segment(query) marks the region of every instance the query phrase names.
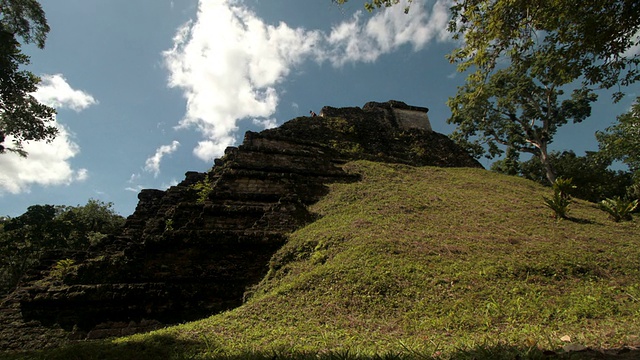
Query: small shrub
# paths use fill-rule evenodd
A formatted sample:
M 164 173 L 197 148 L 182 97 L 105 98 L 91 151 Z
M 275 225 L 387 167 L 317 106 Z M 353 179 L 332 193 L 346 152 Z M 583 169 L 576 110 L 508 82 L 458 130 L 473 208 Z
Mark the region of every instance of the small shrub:
M 103 233 L 94 231 L 91 231 L 87 233 L 87 238 L 91 246 L 94 246 L 98 244 L 103 240 L 108 237 L 108 235 Z
M 75 261 L 71 259 L 63 259 L 56 262 L 51 271 L 51 276 L 56 279 L 61 280 L 68 274 L 75 270 Z
M 614 221 L 617 222 L 624 220 L 632 220 L 631 214 L 638 206 L 638 199 L 632 201 L 628 199 L 619 197 L 615 197 L 611 199 L 607 198 L 600 203 L 600 209 L 608 213 L 610 218 Z
M 561 192 L 555 190 L 553 197 L 549 198 L 543 197 L 544 199 L 545 205 L 554 211 L 554 218 L 561 218 L 565 219 L 568 217 L 570 198 L 563 196 Z
M 174 230 L 173 225 L 173 219 L 171 218 L 165 220 L 165 231 L 172 231 Z
M 198 194 L 197 203 L 202 205 L 208 197 L 213 187 L 213 181 L 210 179 L 208 173 L 203 180 L 191 186 L 191 188 L 195 190 Z
M 565 179 L 561 177 L 558 177 L 554 182 L 552 187 L 553 187 L 554 192 L 558 192 L 563 198 L 565 198 L 569 199 L 572 192 L 576 187 L 577 186 L 573 185 L 573 180 L 574 179 L 570 178 Z
M 570 177 L 569 179 L 557 178 L 554 183 L 553 186 L 554 195 L 551 198 L 543 197 L 545 204 L 549 208 L 554 211 L 554 218 L 558 219 L 561 218 L 566 219 L 568 216 L 569 206 L 571 202 L 570 191 L 576 188 L 572 183 L 572 179 Z

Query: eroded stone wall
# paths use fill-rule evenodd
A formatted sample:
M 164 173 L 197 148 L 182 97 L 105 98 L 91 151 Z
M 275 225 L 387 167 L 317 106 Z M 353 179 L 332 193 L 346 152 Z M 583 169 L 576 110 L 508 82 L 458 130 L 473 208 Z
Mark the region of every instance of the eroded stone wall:
M 426 111 L 409 110 L 405 109 L 395 108 L 394 107 L 393 112 L 400 127 L 404 129 L 420 129 L 428 131 L 432 131 L 432 129 L 428 115 Z
M 57 257 L 52 255 L 49 263 L 44 263 L 22 282 L 18 289 L 0 303 L 0 349 L 21 349 L 54 346 L 71 341 L 124 335 L 200 318 L 241 305 L 246 290 L 265 276 L 271 256 L 286 242 L 286 235 L 316 218 L 306 208 L 327 193 L 327 183 L 357 181 L 359 175 L 345 173 L 340 166 L 349 160 L 362 159 L 417 165 L 482 167 L 445 136 L 426 129 L 422 120 L 394 115 L 393 108 L 409 114 L 428 111 L 397 102 L 366 104 L 363 108 L 323 108 L 323 117 L 303 117 L 294 119 L 277 128 L 258 133 L 247 132 L 241 146 L 229 148 L 208 173 L 188 172 L 182 182 L 166 190 L 142 190 L 138 196 L 140 202 L 120 233 L 107 239 L 86 253 L 72 255 L 78 265 L 62 279 L 50 277 L 49 270 Z M 204 194 L 193 187 L 206 181 L 210 185 Z M 424 126 L 407 126 L 408 121 Z

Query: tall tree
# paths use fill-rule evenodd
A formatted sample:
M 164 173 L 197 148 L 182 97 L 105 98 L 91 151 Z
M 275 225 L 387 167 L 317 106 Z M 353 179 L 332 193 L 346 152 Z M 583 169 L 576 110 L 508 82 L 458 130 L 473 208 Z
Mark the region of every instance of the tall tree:
M 636 0 L 586 0 L 577 2 L 569 0 L 454 0 L 449 30 L 461 45 L 448 56 L 451 62 L 458 64 L 458 70 L 468 74 L 466 83 L 449 102 L 452 112 L 449 122 L 459 126 L 452 136 L 478 155 L 486 153 L 490 158 L 502 153 L 501 145 L 511 150 L 511 157 L 519 150 L 537 155 L 545 167 L 548 181 L 554 181 L 555 173 L 548 159 L 547 146 L 552 140 L 557 128 L 571 121 L 578 123 L 590 115 L 590 103 L 596 100 L 593 90 L 618 87 L 613 100 L 618 101 L 623 95 L 620 88 L 640 80 L 640 52 L 634 51 L 640 44 L 640 2 Z M 398 0 L 367 0 L 364 5 L 369 10 L 398 4 Z M 564 96 L 564 91 L 570 88 L 577 88 L 568 96 Z
M 47 33 L 49 29 L 44 12 L 38 2 L 34 0 L 0 0 L 0 153 L 7 150 L 15 152 L 23 156 L 28 155 L 23 149 L 23 143 L 27 141 L 52 141 L 58 133 L 58 129 L 50 123 L 54 120 L 55 109 L 38 102 L 31 93 L 37 90 L 37 85 L 41 80 L 32 73 L 19 68 L 29 64 L 29 57 L 22 53 L 20 43 L 17 38 L 21 38 L 24 43 L 34 43 L 40 48 L 44 47 Z M 8 137 L 11 137 L 12 147 L 3 146 Z
M 546 171 L 546 177 L 551 184 L 555 181 L 556 174 L 550 161 L 548 148 L 558 128 L 570 122 L 579 123 L 591 115 L 591 104 L 597 97 L 590 89 L 584 86 L 572 91 L 571 96 L 565 96 L 562 87 L 562 81 L 558 81 L 553 72 L 541 73 L 534 77 L 527 68 L 512 66 L 495 72 L 486 80 L 473 76 L 469 77 L 466 84 L 459 88 L 456 96 L 449 99 L 448 104 L 452 111 L 452 116 L 448 121 L 458 126 L 452 137 L 460 143 L 464 144 L 477 157 L 486 152 L 490 158 L 504 153 L 501 147 L 508 148 L 511 152 L 511 158 L 522 151 L 539 157 Z
M 630 50 L 639 43 L 640 17 L 640 2 L 627 0 L 600 1 L 592 0 L 577 2 L 565 0 L 464 0 L 455 2 L 449 29 L 456 39 L 464 40 L 463 44 L 448 57 L 453 62 L 458 62 L 458 71 L 469 71 L 466 83 L 449 102 L 452 112 L 449 122 L 458 125 L 453 137 L 480 153 L 487 152 L 490 158 L 501 153 L 500 145 L 533 154 L 539 158 L 544 167 L 548 181 L 554 182 L 556 175 L 549 157 L 547 146 L 552 140 L 557 128 L 571 121 L 578 123 L 590 116 L 592 102 L 596 100 L 594 90 L 628 85 L 640 79 L 638 68 L 640 56 Z M 569 97 L 563 97 L 564 89 L 575 88 Z M 623 94 L 619 91 L 614 94 L 614 100 L 619 100 Z

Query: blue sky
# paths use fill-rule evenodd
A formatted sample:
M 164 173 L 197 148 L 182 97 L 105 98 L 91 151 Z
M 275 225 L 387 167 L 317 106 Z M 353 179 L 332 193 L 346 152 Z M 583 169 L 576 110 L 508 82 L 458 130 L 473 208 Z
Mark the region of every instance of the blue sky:
M 400 100 L 412 105 L 428 107 L 433 129 L 448 135 L 454 128 L 445 122 L 450 113 L 445 103 L 464 79 L 444 57 L 456 46 L 446 31 L 449 0 L 414 0 L 409 16 L 402 13 L 402 5 L 372 14 L 362 11 L 362 1 L 354 0 L 340 8 L 329 0 L 172 0 L 40 0 L 51 28 L 44 50 L 25 45 L 23 51 L 32 57 L 28 69 L 44 79 L 35 96 L 58 109 L 57 122 L 62 134 L 51 144 L 30 142 L 25 148 L 31 155 L 25 160 L 10 154 L 0 155 L 0 215 L 18 216 L 31 204 L 83 205 L 91 198 L 114 203 L 117 212 L 128 217 L 137 205 L 137 193 L 144 188 L 164 189 L 182 180 L 186 171 L 207 171 L 228 146 L 240 144 L 245 131 L 266 129 L 325 106 L 361 106 L 370 101 Z M 593 133 L 609 126 L 616 116 L 628 110 L 636 95 L 635 86 L 619 104 L 611 104 L 609 95 L 602 92 L 590 119 L 580 125 L 569 125 L 560 131 L 551 149 L 572 149 L 579 154 L 598 148 Z

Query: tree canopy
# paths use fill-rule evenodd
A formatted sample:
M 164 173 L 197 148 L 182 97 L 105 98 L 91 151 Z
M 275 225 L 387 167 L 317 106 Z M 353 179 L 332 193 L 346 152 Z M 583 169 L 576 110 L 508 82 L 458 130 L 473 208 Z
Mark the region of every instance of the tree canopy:
M 633 173 L 637 183 L 640 183 L 640 97 L 638 97 L 629 112 L 628 112 L 617 117 L 617 123 L 612 126 L 607 128 L 604 132 L 597 132 L 596 137 L 599 143 L 600 155 L 610 160 L 618 160 L 628 165 L 630 171 Z
M 91 199 L 84 206 L 69 206 L 39 205 L 30 206 L 24 214 L 13 218 L 0 218 L 0 295 L 12 289 L 18 282 L 24 273 L 32 266 L 48 251 L 54 250 L 77 251 L 85 251 L 92 245 L 96 245 L 110 234 L 115 233 L 124 223 L 124 218 L 113 211 L 113 204 Z
M 40 79 L 32 73 L 20 68 L 29 64 L 29 57 L 22 53 L 18 36 L 26 43 L 34 42 L 38 47 L 43 48 L 49 28 L 43 11 L 39 3 L 33 0 L 0 0 L 0 154 L 6 150 L 15 152 L 23 156 L 28 155 L 23 149 L 23 143 L 27 141 L 52 141 L 58 133 L 57 127 L 52 124 L 55 113 L 54 109 L 37 101 L 32 94 L 36 90 Z M 3 145 L 9 136 L 11 141 L 11 148 Z
M 581 79 L 585 85 L 606 88 L 629 85 L 639 79 L 640 52 L 634 50 L 640 43 L 640 2 L 633 0 L 586 0 L 578 2 L 566 0 L 457 0 L 451 10 L 452 16 L 449 27 L 455 39 L 463 40 L 462 45 L 449 55 L 450 60 L 457 63 L 461 72 L 473 67 L 477 76 L 486 78 L 502 61 L 512 66 L 530 69 L 532 78 L 549 72 L 561 86 Z M 621 98 L 618 92 L 616 99 Z
M 521 72 L 518 68 L 510 67 L 498 71 L 485 82 L 474 76 L 469 77 L 466 84 L 458 89 L 458 93 L 447 102 L 453 112 L 449 122 L 458 125 L 452 137 L 467 147 L 474 155 L 479 156 L 487 151 L 489 158 L 503 153 L 502 147 L 510 148 L 513 157 L 522 152 L 529 153 L 540 158 L 546 170 L 546 176 L 550 183 L 554 182 L 556 174 L 548 158 L 548 146 L 552 141 L 557 129 L 571 121 L 578 124 L 591 115 L 591 102 L 596 101 L 596 95 L 586 87 L 575 89 L 570 96 L 564 96 L 564 92 L 552 77 L 533 77 L 530 72 Z M 477 87 L 482 87 L 482 91 L 478 92 Z
M 3 26 L 4 30 L 13 35 L 21 37 L 25 43 L 30 43 L 34 42 L 40 48 L 44 47 L 47 35 L 50 29 L 46 19 L 45 13 L 40 4 L 35 0 L 0 0 L 0 22 Z
M 558 176 L 564 179 L 571 179 L 576 188 L 571 190 L 570 194 L 575 197 L 593 202 L 599 202 L 606 198 L 623 197 L 627 194 L 628 188 L 634 183 L 631 174 L 623 171 L 610 169 L 611 162 L 603 158 L 596 152 L 589 152 L 584 156 L 578 156 L 572 151 L 554 152 L 549 152 L 549 161 L 556 171 Z M 514 163 L 509 161 L 509 156 L 492 164 L 491 170 L 512 175 L 517 175 L 537 182 L 544 185 L 548 185 L 545 168 L 538 157 L 533 157 L 526 161 Z
M 591 103 L 597 99 L 594 90 L 628 85 L 640 79 L 638 68 L 640 57 L 631 50 L 639 44 L 640 6 L 637 1 L 611 1 L 589 0 L 578 3 L 566 0 L 462 0 L 454 4 L 449 28 L 455 39 L 463 40 L 461 46 L 448 55 L 451 62 L 458 63 L 458 71 L 468 71 L 466 82 L 448 102 L 453 114 L 449 122 L 458 125 L 453 137 L 478 153 L 487 153 L 490 158 L 502 153 L 501 145 L 517 152 L 528 152 L 538 157 L 546 170 L 546 177 L 552 183 L 557 175 L 549 159 L 547 147 L 559 127 L 569 122 L 580 123 L 591 115 Z M 619 100 L 623 94 L 619 90 L 614 96 L 614 100 Z M 564 95 L 566 89 L 572 89 L 571 96 Z

